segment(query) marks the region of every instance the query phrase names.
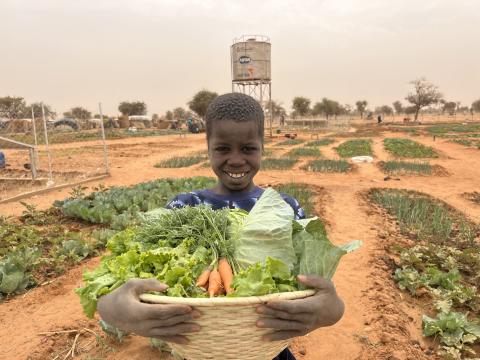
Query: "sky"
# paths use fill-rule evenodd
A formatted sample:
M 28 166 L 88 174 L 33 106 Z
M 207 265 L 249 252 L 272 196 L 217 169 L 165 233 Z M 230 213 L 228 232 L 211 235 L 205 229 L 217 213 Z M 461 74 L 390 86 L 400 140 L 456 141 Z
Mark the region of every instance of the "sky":
M 105 114 L 116 115 L 120 101 L 146 101 L 149 114 L 160 114 L 179 106 L 185 107 L 196 92 L 203 89 L 223 93 L 231 91 L 230 47 L 234 39 L 246 34 L 259 34 L 269 36 L 272 46 L 272 98 L 289 110 L 294 96 L 305 96 L 315 103 L 325 97 L 353 106 L 357 100 L 367 100 L 370 108 L 403 100 L 411 88 L 410 81 L 422 77 L 435 84 L 449 101 L 458 101 L 467 106 L 480 97 L 480 0 L 250 0 L 40 0 L 0 0 L 0 96 L 23 96 L 28 103 L 42 101 L 52 106 L 59 114 L 76 106 L 82 106 L 97 114 L 100 101 Z

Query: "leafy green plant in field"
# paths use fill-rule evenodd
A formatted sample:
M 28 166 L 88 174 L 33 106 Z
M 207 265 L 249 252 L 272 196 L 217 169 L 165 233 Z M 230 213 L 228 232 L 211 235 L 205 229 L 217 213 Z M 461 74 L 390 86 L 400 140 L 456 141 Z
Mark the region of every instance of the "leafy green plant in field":
M 270 169 L 271 170 L 280 170 L 289 169 L 293 167 L 293 166 L 297 161 L 297 159 L 281 158 L 266 158 L 262 160 L 261 168 L 264 170 Z
M 420 239 L 426 239 L 435 241 L 439 243 L 458 242 L 458 241 L 467 243 L 473 241 L 476 231 L 474 226 L 469 224 L 463 216 L 454 213 L 444 205 L 425 196 L 394 189 L 376 189 L 372 191 L 372 200 L 383 207 L 392 215 L 396 216 L 400 224 L 400 228 L 404 233 L 413 234 Z
M 465 146 L 470 147 L 468 146 L 472 146 L 473 143 L 472 140 L 466 139 L 460 139 L 456 138 L 458 139 L 453 139 L 452 142 Z
M 191 166 L 199 163 L 206 160 L 206 156 L 200 156 L 196 156 L 174 157 L 161 162 L 155 164 L 154 166 L 158 168 L 178 168 Z
M 0 297 L 21 292 L 49 276 L 63 272 L 65 266 L 74 264 L 89 256 L 97 254 L 96 249 L 101 246 L 97 241 L 89 237 L 88 233 L 73 232 L 59 225 L 45 224 L 33 226 L 14 222 L 13 219 L 0 219 Z
M 429 127 L 426 129 L 429 133 L 434 134 L 441 134 L 451 132 L 460 132 L 464 133 L 473 132 L 480 132 L 480 124 L 455 124 L 451 123 L 453 124 L 442 124 L 436 125 Z
M 308 171 L 321 172 L 347 172 L 351 170 L 351 165 L 345 160 L 317 159 L 319 160 L 314 160 L 310 161 L 301 168 Z
M 465 314 L 456 312 L 441 312 L 434 318 L 424 315 L 422 319 L 424 336 L 433 336 L 437 337 L 443 345 L 442 350 L 440 353 L 448 359 L 462 359 L 464 355 L 470 355 L 476 357 L 476 352 L 471 346 L 480 342 L 480 327 L 478 319 L 474 320 L 469 320 Z
M 337 147 L 335 149 L 340 156 L 346 158 L 344 157 L 365 156 L 372 156 L 373 152 L 371 147 L 372 141 L 368 139 L 356 139 L 352 140 L 349 140 L 341 144 Z
M 115 187 L 91 193 L 87 196 L 79 198 L 68 198 L 62 201 L 55 202 L 55 206 L 59 207 L 63 214 L 70 217 L 84 220 L 92 223 L 109 225 L 113 229 L 120 230 L 130 225 L 136 221 L 139 213 L 145 212 L 151 210 L 164 207 L 170 199 L 179 193 L 199 189 L 212 187 L 216 183 L 215 179 L 206 177 L 192 177 L 194 178 L 172 179 L 161 179 L 145 183 L 141 183 L 130 187 Z
M 306 146 L 313 147 L 330 145 L 331 144 L 335 142 L 335 139 L 331 138 L 324 138 L 322 139 L 314 140 L 309 142 L 304 145 Z
M 409 139 L 391 138 L 385 138 L 384 141 L 384 145 L 386 149 L 395 156 L 399 157 L 412 158 L 435 158 L 439 156 L 432 147 L 428 147 L 419 143 Z
M 412 162 L 393 160 L 395 161 L 387 161 L 382 165 L 382 169 L 386 172 L 392 174 L 418 174 L 431 175 L 432 171 L 431 165 L 427 162 Z
M 315 147 L 305 147 L 303 148 L 298 148 L 290 150 L 286 155 L 286 156 L 290 158 L 309 157 L 321 157 L 322 155 L 319 149 Z
M 301 144 L 305 141 L 304 140 L 298 139 L 289 139 L 285 140 L 274 145 L 277 146 L 292 145 L 296 145 Z

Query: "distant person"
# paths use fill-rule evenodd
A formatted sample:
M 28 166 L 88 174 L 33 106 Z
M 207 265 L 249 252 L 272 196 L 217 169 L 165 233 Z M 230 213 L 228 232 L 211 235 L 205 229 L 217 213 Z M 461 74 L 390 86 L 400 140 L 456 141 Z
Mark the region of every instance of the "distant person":
M 283 115 L 281 115 L 280 120 L 280 125 L 282 128 L 285 124 L 285 116 Z
M 378 124 L 382 123 L 383 119 L 382 121 L 382 116 L 380 113 L 377 117 L 377 122 Z

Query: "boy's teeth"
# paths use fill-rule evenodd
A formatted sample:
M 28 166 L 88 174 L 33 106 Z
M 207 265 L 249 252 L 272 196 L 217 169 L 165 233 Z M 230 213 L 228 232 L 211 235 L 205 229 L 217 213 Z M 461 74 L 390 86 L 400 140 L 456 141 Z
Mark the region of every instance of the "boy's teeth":
M 246 174 L 244 173 L 228 173 L 229 176 L 233 178 L 240 178 L 244 176 Z

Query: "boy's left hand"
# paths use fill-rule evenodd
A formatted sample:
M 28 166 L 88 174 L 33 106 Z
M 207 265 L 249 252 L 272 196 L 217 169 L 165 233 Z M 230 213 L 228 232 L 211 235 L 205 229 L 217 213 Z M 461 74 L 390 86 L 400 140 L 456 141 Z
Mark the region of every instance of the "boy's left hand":
M 344 308 L 344 304 L 337 294 L 333 283 L 329 280 L 318 276 L 308 275 L 298 275 L 298 281 L 310 288 L 313 288 L 317 291 L 314 295 L 304 299 L 271 301 L 266 304 L 257 307 L 257 312 L 263 316 L 257 321 L 257 327 L 274 329 L 277 330 L 264 336 L 264 340 L 271 341 L 283 340 L 294 337 L 302 336 L 320 327 L 329 326 L 335 324 L 343 316 Z

